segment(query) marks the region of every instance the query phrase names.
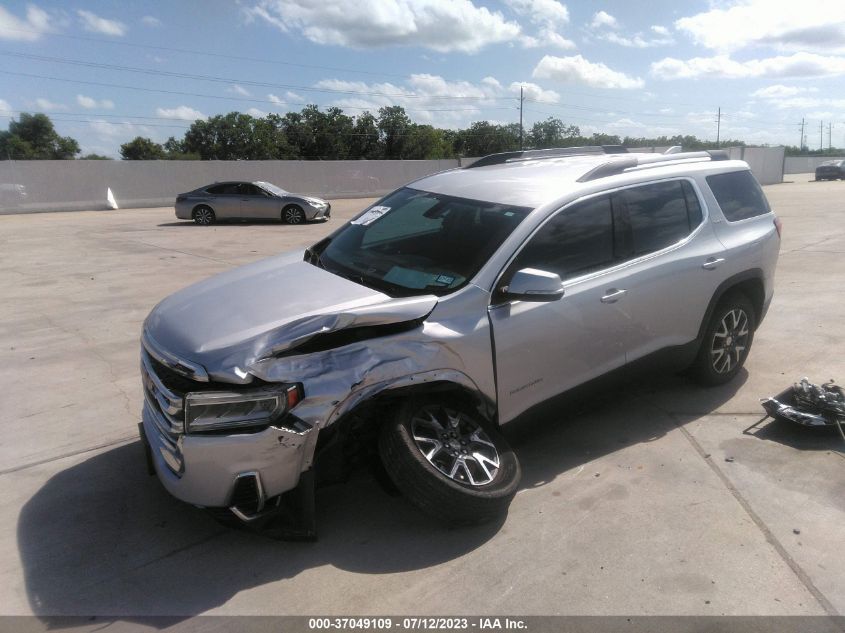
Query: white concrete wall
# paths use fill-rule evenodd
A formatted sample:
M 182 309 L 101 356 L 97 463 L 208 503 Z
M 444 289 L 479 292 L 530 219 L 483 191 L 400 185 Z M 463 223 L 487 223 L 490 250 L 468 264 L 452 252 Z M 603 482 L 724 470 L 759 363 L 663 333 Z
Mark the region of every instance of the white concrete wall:
M 809 156 L 805 157 L 786 157 L 785 162 L 785 174 L 814 173 L 817 166 L 822 163 L 831 160 L 845 160 L 845 157 L 819 156 Z
M 70 160 L 66 161 L 0 161 L 0 213 L 94 209 L 106 209 L 106 191 L 110 187 L 119 207 L 172 206 L 176 195 L 212 182 L 228 180 L 267 181 L 294 192 L 332 198 L 365 197 L 383 195 L 404 184 L 432 173 L 457 167 L 458 160 L 357 161 L 97 161 Z M 2 184 L 22 184 L 26 190 L 26 199 L 21 199 Z
M 147 207 L 172 205 L 176 195 L 215 181 L 232 180 L 266 180 L 292 192 L 335 198 L 380 196 L 411 181 L 433 173 L 467 164 L 475 159 L 449 160 L 418 161 L 241 161 L 0 161 L 0 214 L 108 208 L 105 194 L 110 187 L 119 207 Z M 783 182 L 784 148 L 728 148 L 732 157 L 746 160 L 762 185 Z M 12 185 L 24 185 L 26 198 L 19 197 Z M 639 148 L 649 152 L 652 148 Z M 661 152 L 666 148 L 653 148 Z
M 785 147 L 733 147 L 726 148 L 732 158 L 746 161 L 757 179 L 763 185 L 779 183 L 783 182 Z

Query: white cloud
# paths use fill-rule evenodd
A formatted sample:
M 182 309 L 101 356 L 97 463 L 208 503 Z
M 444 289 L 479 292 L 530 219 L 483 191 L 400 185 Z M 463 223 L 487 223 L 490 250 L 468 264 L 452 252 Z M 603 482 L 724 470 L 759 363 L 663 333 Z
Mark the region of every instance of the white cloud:
M 676 42 L 665 27 L 655 26 L 650 27 L 651 37 L 645 36 L 640 31 L 628 36 L 618 33 L 622 26 L 615 17 L 601 10 L 595 14 L 588 30 L 592 32 L 598 39 L 629 48 L 647 48 L 674 44 Z
M 534 83 L 522 82 L 512 82 L 509 87 L 510 92 L 518 95 L 522 86 L 524 98 L 528 99 L 550 103 L 558 103 L 560 100 L 560 94 L 552 90 L 547 90 Z
M 183 105 L 175 108 L 156 108 L 156 115 L 160 117 L 179 119 L 190 121 L 207 118 L 206 115 L 195 109 L 188 106 Z
M 27 9 L 25 18 L 21 19 L 10 12 L 4 7 L 0 5 L 0 39 L 22 41 L 36 41 L 44 34 L 52 31 L 52 18 L 47 12 L 33 4 L 29 4 Z
M 255 6 L 243 10 L 249 21 L 259 17 L 285 32 L 298 32 L 317 44 L 346 46 L 356 48 L 374 48 L 392 46 L 419 46 L 442 52 L 456 51 L 474 53 L 491 44 L 513 40 L 520 35 L 520 26 L 514 22 L 507 21 L 500 12 L 477 6 L 470 0 L 382 0 L 378 2 L 350 2 L 346 0 L 260 0 Z
M 404 107 L 411 118 L 419 122 L 445 127 L 467 126 L 470 121 L 479 119 L 484 107 L 517 107 L 518 84 L 513 84 L 506 89 L 496 78 L 487 76 L 477 83 L 462 81 L 448 81 L 437 75 L 425 74 L 415 74 L 400 86 L 389 82 L 368 84 L 364 82 L 329 79 L 318 82 L 315 87 L 338 91 L 374 93 L 366 96 L 361 95 L 339 96 L 333 103 L 342 108 L 365 110 L 375 113 L 382 107 L 396 105 Z M 534 84 L 526 84 L 548 99 L 556 97 L 556 93 L 545 91 Z
M 275 105 L 280 105 L 285 106 L 289 105 L 286 100 L 272 93 L 267 95 L 267 99 Z
M 803 0 L 799 3 L 792 0 L 731 0 L 718 4 L 710 4 L 715 8 L 675 21 L 676 28 L 689 34 L 696 43 L 721 52 L 730 52 L 757 45 L 765 45 L 789 51 L 819 51 L 830 52 L 845 51 L 845 4 L 828 0 Z
M 594 15 L 590 25 L 593 29 L 597 29 L 606 27 L 615 29 L 620 27 L 616 18 L 603 10 L 602 10 L 594 14 Z
M 229 90 L 229 92 L 242 96 L 248 97 L 252 96 L 248 90 L 237 84 L 233 84 Z
M 77 13 L 83 26 L 86 31 L 112 36 L 122 36 L 126 34 L 127 28 L 125 24 L 119 21 L 103 18 L 89 11 L 79 9 Z
M 818 92 L 818 89 L 814 87 L 806 87 L 788 86 L 780 84 L 776 84 L 763 88 L 751 93 L 751 96 L 764 99 L 778 99 L 790 97 L 806 92 Z
M 258 118 L 263 118 L 267 116 L 268 112 L 263 111 L 254 107 L 250 107 L 245 113 L 249 115 Z
M 306 99 L 302 96 L 292 91 L 287 91 L 285 94 L 285 99 L 295 102 L 298 101 L 302 102 Z
M 569 13 L 567 7 L 556 0 L 506 0 L 506 3 L 518 14 L 527 18 L 532 22 L 536 24 L 566 24 L 569 20 Z
M 639 32 L 630 37 L 622 36 L 615 32 L 608 32 L 598 35 L 599 39 L 627 47 L 636 48 L 648 48 L 652 47 L 670 45 L 676 43 L 672 37 L 660 36 L 655 38 L 649 39 L 644 38 Z
M 11 105 L 6 101 L 0 98 L 0 118 L 12 118 L 13 114 Z
M 69 108 L 64 104 L 52 102 L 45 98 L 38 98 L 34 100 L 36 105 L 39 109 L 49 111 L 66 110 Z
M 543 27 L 536 36 L 523 36 L 520 41 L 524 48 L 537 48 L 541 47 L 545 48 L 554 47 L 564 50 L 571 50 L 577 48 L 576 44 L 572 41 L 562 36 L 550 27 Z
M 705 77 L 716 78 L 742 78 L 817 77 L 832 76 L 845 74 L 845 57 L 826 56 L 810 53 L 796 53 L 789 56 L 780 56 L 742 61 L 737 61 L 724 54 L 711 57 L 701 57 L 684 60 L 668 57 L 651 64 L 651 75 L 661 79 L 688 79 Z
M 597 88 L 626 89 L 642 88 L 645 84 L 641 78 L 631 77 L 621 72 L 613 70 L 604 64 L 591 62 L 580 55 L 565 57 L 558 57 L 545 55 L 533 70 L 532 76 L 536 78 L 578 83 Z
M 153 16 L 149 15 L 146 15 L 141 18 L 142 25 L 143 24 L 146 26 L 155 28 L 161 26 L 162 24 L 161 20 Z
M 101 108 L 104 109 L 114 109 L 114 104 L 112 100 L 104 99 L 99 101 L 93 98 L 84 95 L 78 94 L 76 100 L 79 105 L 84 108 L 89 109 Z

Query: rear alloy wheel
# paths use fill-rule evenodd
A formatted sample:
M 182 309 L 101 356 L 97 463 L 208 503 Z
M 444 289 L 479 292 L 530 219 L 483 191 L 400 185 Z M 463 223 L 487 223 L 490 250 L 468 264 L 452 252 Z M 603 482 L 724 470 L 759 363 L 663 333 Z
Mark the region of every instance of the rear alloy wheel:
M 703 384 L 718 385 L 726 383 L 733 379 L 742 367 L 749 353 L 756 326 L 755 312 L 749 300 L 742 294 L 737 293 L 730 295 L 721 301 L 715 310 L 707 329 L 704 340 L 695 365 L 696 374 Z
M 287 205 L 282 211 L 282 217 L 285 223 L 293 225 L 305 223 L 307 219 L 303 210 L 298 205 Z
M 214 212 L 209 206 L 198 206 L 193 213 L 193 218 L 196 224 L 204 226 L 208 226 L 214 223 L 216 219 Z
M 519 484 L 521 471 L 517 458 L 502 436 L 494 429 L 480 421 L 478 415 L 463 403 L 446 401 L 431 397 L 409 399 L 396 408 L 381 430 L 379 449 L 386 471 L 397 488 L 415 505 L 428 514 L 448 524 L 479 524 L 505 514 Z

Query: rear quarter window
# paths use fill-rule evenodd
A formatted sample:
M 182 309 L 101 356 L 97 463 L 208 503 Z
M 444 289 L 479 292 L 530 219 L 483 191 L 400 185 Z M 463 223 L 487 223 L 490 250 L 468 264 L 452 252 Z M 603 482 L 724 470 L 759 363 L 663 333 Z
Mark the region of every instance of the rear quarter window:
M 770 208 L 761 187 L 750 171 L 739 171 L 708 176 L 706 180 L 726 219 L 730 222 L 738 221 L 770 213 Z

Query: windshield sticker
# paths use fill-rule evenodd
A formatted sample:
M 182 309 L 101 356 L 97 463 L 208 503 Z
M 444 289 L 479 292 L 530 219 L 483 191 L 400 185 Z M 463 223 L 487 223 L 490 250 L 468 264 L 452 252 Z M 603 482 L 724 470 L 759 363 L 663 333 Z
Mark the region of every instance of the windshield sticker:
M 374 206 L 357 219 L 352 221 L 351 224 L 362 225 L 366 226 L 372 223 L 390 210 L 390 207 L 386 206 Z
M 434 282 L 438 285 L 448 286 L 452 284 L 455 278 L 451 276 L 445 275 L 438 275 Z
M 428 273 L 397 266 L 393 266 L 383 278 L 384 281 L 402 286 L 407 288 L 422 289 L 434 284 L 437 274 Z

